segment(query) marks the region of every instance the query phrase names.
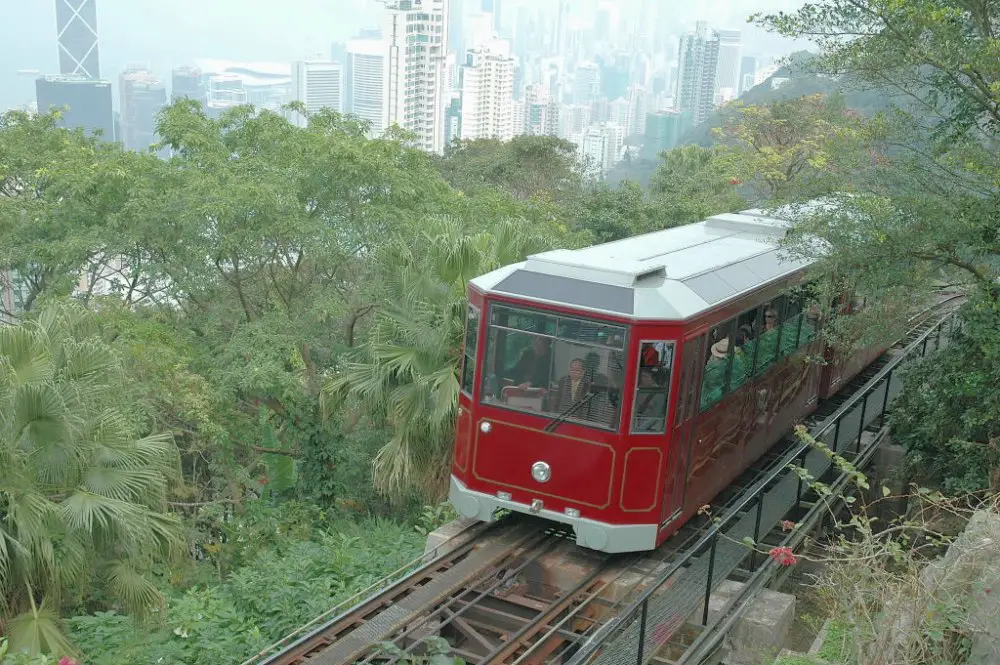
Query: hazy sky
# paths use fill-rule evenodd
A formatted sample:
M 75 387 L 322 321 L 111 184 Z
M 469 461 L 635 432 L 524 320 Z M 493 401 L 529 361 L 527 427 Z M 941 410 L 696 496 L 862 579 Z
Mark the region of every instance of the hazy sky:
M 329 53 L 331 42 L 346 40 L 364 26 L 376 24 L 382 10 L 376 0 L 98 0 L 101 77 L 114 80 L 127 62 L 147 62 L 159 76 L 168 79 L 171 68 L 190 63 L 196 57 L 242 60 L 292 61 L 314 53 Z M 15 75 L 18 70 L 39 70 L 43 73 L 58 73 L 54 0 L 0 0 L 0 110 L 34 99 L 34 79 Z M 789 9 L 802 4 L 803 0 L 659 0 L 675 4 L 678 21 L 709 20 L 718 27 L 749 28 L 741 23 L 749 13 L 760 10 Z M 766 48 L 778 40 L 754 30 L 744 38 L 750 49 Z M 678 33 L 687 27 L 679 24 Z

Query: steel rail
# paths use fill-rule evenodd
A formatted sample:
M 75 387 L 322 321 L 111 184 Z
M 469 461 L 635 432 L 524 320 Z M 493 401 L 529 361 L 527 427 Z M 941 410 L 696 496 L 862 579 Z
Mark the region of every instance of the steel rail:
M 371 592 L 385 584 L 399 584 L 409 577 L 436 566 L 453 551 L 438 553 L 442 548 L 461 538 L 472 536 L 468 542 L 474 542 L 479 536 L 500 523 L 491 524 L 479 523 L 472 523 L 435 547 L 432 551 L 423 553 L 369 585 L 335 604 L 331 609 L 319 615 L 297 629 L 266 647 L 244 661 L 241 665 L 270 665 L 272 658 L 265 658 L 270 655 L 274 657 L 282 652 L 272 653 L 277 649 L 285 650 L 299 646 L 301 642 L 314 636 L 317 632 L 326 630 L 332 622 L 336 621 L 336 617 L 304 636 L 293 642 L 291 640 L 319 622 L 336 614 L 348 611 L 351 603 L 363 602 Z M 408 573 L 392 582 L 398 575 L 404 572 Z M 431 554 L 435 555 L 429 561 L 427 557 Z M 423 565 L 418 565 L 420 561 L 424 561 Z M 258 662 L 262 658 L 266 659 Z
M 788 471 L 788 466 L 800 459 L 812 448 L 810 443 L 802 443 L 795 446 L 781 458 L 781 463 L 774 465 L 772 471 L 752 485 L 726 514 L 713 524 L 693 546 L 650 584 L 645 587 L 634 600 L 615 617 L 598 628 L 584 643 L 567 665 L 583 665 L 595 656 L 607 639 L 633 621 L 651 598 L 663 585 L 694 559 L 714 544 L 722 534 L 723 530 L 754 505 L 775 482 Z M 954 315 L 954 310 L 949 310 L 937 323 L 921 333 L 914 341 L 904 347 L 904 351 L 891 358 L 881 369 L 858 390 L 853 392 L 832 414 L 823 420 L 811 434 L 817 440 L 828 432 L 847 414 L 871 394 L 875 386 L 890 375 L 893 370 L 906 359 L 916 346 L 925 341 L 932 331 Z M 920 320 L 920 324 L 903 336 L 903 340 L 930 318 L 933 311 L 944 308 L 955 300 L 964 299 L 963 295 L 955 295 L 935 303 L 909 321 Z M 705 610 L 707 614 L 707 598 Z
M 482 578 L 477 582 L 468 585 L 451 596 L 442 604 L 410 625 L 404 632 L 393 637 L 393 643 L 404 639 L 426 625 L 434 617 L 445 611 L 449 611 L 449 616 L 440 624 L 439 629 L 452 624 L 464 614 L 494 592 L 509 579 L 514 579 L 517 575 L 543 555 L 553 550 L 564 541 L 557 535 L 546 531 L 540 541 L 527 548 L 533 550 L 517 567 L 510 569 L 505 578 L 496 576 L 487 588 L 480 591 L 472 601 L 465 601 L 464 597 L 470 594 L 474 594 L 483 582 Z M 421 642 L 417 641 L 391 658 L 385 665 L 393 665 L 412 651 Z M 366 665 L 380 655 L 377 649 L 354 665 Z M 456 612 L 450 612 L 448 608 L 458 602 L 467 603 Z
M 448 563 L 467 555 L 485 535 L 491 532 L 498 532 L 512 525 L 507 520 L 491 523 L 480 523 L 474 524 L 436 547 L 434 551 L 438 551 L 447 544 L 471 533 L 471 538 L 452 549 L 441 553 L 420 565 L 373 596 L 363 595 L 392 577 L 388 576 L 370 586 L 367 590 L 355 593 L 320 617 L 329 616 L 339 611 L 335 616 L 313 630 L 294 641 L 286 644 L 276 653 L 271 653 L 273 646 L 244 662 L 243 665 L 278 665 L 288 662 L 288 655 L 292 652 L 308 651 L 312 645 L 321 642 L 325 636 L 347 617 L 351 616 L 378 599 L 392 596 L 412 585 L 422 577 Z M 410 561 L 414 564 L 427 557 L 426 553 Z M 405 570 L 408 566 L 403 566 L 396 572 Z M 303 628 L 296 632 L 301 633 Z

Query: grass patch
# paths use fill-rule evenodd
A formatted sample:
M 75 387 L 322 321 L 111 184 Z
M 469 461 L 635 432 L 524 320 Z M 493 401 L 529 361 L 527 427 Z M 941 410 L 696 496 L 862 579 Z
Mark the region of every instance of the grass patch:
M 849 655 L 853 652 L 854 640 L 853 632 L 849 626 L 841 622 L 834 620 L 829 623 L 825 639 L 817 655 L 824 660 L 834 663 L 847 663 Z

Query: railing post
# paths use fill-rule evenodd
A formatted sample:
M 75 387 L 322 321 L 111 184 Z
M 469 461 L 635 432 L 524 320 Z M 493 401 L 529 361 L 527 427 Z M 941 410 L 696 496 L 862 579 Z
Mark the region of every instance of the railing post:
M 834 453 L 838 453 L 839 443 L 839 434 L 842 420 L 842 416 L 838 417 L 834 424 L 834 436 L 832 450 Z
M 888 395 L 891 385 L 892 374 L 894 370 L 890 369 L 886 376 L 884 397 L 880 415 L 880 426 L 885 426 L 885 416 L 887 408 Z
M 797 483 L 796 499 L 795 510 L 797 511 L 800 509 L 803 479 L 801 474 L 797 473 L 798 478 Z M 799 460 L 799 467 L 805 469 L 805 459 L 807 455 L 808 449 L 804 450 Z
M 707 626 L 709 610 L 709 605 L 711 593 L 715 560 L 716 548 L 718 536 L 718 532 L 714 532 L 712 536 L 709 565 L 704 603 L 703 617 L 702 624 Z
M 860 454 L 861 440 L 862 433 L 864 432 L 865 426 L 865 419 L 867 403 L 867 398 L 870 393 L 863 396 L 861 402 L 861 410 L 859 422 L 859 428 L 855 450 L 855 454 L 856 456 Z
M 755 522 L 754 533 L 754 547 L 751 552 L 750 570 L 754 570 L 756 565 L 756 557 L 757 553 L 756 546 L 759 540 L 760 524 L 762 517 L 762 510 L 765 493 L 765 488 L 761 488 L 761 491 L 757 498 L 757 502 Z
M 929 335 L 925 335 L 923 339 L 922 344 L 921 357 L 925 357 L 927 352 L 927 344 L 929 337 Z
M 642 602 L 641 610 L 639 636 L 636 665 L 643 665 L 644 647 L 648 607 L 648 598 Z

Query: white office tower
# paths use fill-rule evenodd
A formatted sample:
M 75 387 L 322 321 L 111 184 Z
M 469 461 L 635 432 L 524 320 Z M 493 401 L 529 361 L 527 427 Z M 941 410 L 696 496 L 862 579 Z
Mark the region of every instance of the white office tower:
M 627 136 L 632 133 L 632 119 L 629 115 L 629 102 L 623 98 L 619 98 L 608 103 L 608 120 L 624 129 Z
M 580 153 L 583 158 L 587 173 L 594 178 L 601 178 L 615 165 L 620 161 L 624 142 L 624 129 L 612 123 L 603 123 L 589 127 L 584 131 L 579 141 Z
M 387 108 L 386 119 L 389 126 L 396 125 L 415 135 L 413 145 L 428 152 L 443 153 L 445 140 L 444 123 L 445 106 L 449 98 L 447 92 L 450 88 L 446 73 L 447 36 L 448 32 L 448 0 L 385 0 L 386 13 L 383 34 L 387 42 L 388 83 L 386 96 Z
M 641 86 L 630 86 L 628 90 L 629 114 L 630 123 L 629 128 L 629 135 L 645 135 L 646 131 L 646 120 L 648 105 L 647 99 L 648 97 L 646 90 Z
M 707 22 L 698 22 L 695 31 L 687 33 L 680 39 L 676 104 L 680 111 L 690 113 L 696 125 L 706 120 L 714 107 L 718 71 L 719 49 L 720 43 L 715 35 L 710 35 Z
M 527 127 L 527 119 L 528 115 L 526 102 L 522 100 L 514 100 L 511 105 L 511 114 L 512 136 L 518 136 L 530 134 Z
M 347 68 L 348 70 L 345 111 L 369 123 L 369 136 L 379 136 L 386 127 L 387 111 L 388 65 L 389 42 L 379 39 L 354 39 L 347 42 L 346 49 Z
M 718 43 L 718 66 L 715 99 L 716 105 L 731 101 L 740 95 L 741 79 L 740 75 L 742 51 L 741 34 L 739 30 L 719 30 L 715 32 Z
M 294 62 L 292 68 L 292 99 L 303 102 L 310 115 L 318 113 L 322 109 L 326 108 L 340 113 L 344 112 L 343 101 L 343 72 L 340 64 L 335 62 L 314 59 Z M 294 120 L 299 126 L 306 126 L 308 119 L 296 112 Z
M 600 68 L 596 63 L 590 62 L 582 62 L 576 66 L 575 72 L 573 90 L 573 104 L 590 105 L 598 98 L 600 91 Z
M 485 44 L 469 50 L 466 56 L 466 63 L 462 68 L 462 118 L 461 139 L 468 140 L 487 138 L 509 140 L 514 134 L 512 110 L 514 87 L 514 60 L 511 55 L 509 42 L 501 40 L 491 40 Z

